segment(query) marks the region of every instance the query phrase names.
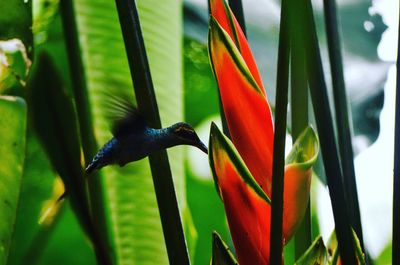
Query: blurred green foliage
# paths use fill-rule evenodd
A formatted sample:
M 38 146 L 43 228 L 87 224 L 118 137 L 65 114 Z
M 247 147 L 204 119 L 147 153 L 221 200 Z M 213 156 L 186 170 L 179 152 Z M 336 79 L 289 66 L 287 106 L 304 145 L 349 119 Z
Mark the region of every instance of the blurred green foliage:
M 32 55 L 33 49 L 33 34 L 31 29 L 32 23 L 32 0 L 21 1 L 19 0 L 12 0 L 8 1 L 2 1 L 2 12 L 0 16 L 0 40 L 4 40 L 16 38 L 21 40 L 24 44 L 28 52 Z
M 20 85 L 25 85 L 28 73 L 31 65 L 31 61 L 28 57 L 25 47 L 22 42 L 18 39 L 13 39 L 0 41 L 0 93 L 12 87 L 16 87 Z
M 383 265 L 391 265 L 392 263 L 392 243 L 390 242 L 383 250 L 376 260 L 375 261 L 376 264 Z
M 86 187 L 81 162 L 80 144 L 76 119 L 76 113 L 71 99 L 66 94 L 63 89 L 64 85 L 56 69 L 53 65 L 49 56 L 43 53 L 36 57 L 36 61 L 37 67 L 29 83 L 27 100 L 30 107 L 30 117 L 34 128 L 50 160 L 53 167 L 63 180 L 67 194 L 70 200 L 71 205 L 85 230 L 90 235 L 92 234 L 89 207 L 86 201 L 85 189 Z
M 88 240 L 85 236 L 77 220 L 75 215 L 69 206 L 70 205 L 64 205 L 65 209 L 61 217 L 47 241 L 49 242 L 36 254 L 40 255 L 37 260 L 37 264 L 54 264 L 69 265 L 73 264 L 80 265 L 96 265 L 97 263 L 92 249 Z
M 192 260 L 194 265 L 208 264 L 210 261 L 212 250 L 212 232 L 217 231 L 226 242 L 230 242 L 230 248 L 234 249 L 230 238 L 228 226 L 225 217 L 223 204 L 217 194 L 214 183 L 210 180 L 201 180 L 188 170 L 187 173 L 187 185 L 188 203 L 192 213 L 194 224 L 196 228 L 198 236 L 195 252 L 195 256 Z
M 1 182 L 0 183 L 0 236 L 0 265 L 6 264 L 10 245 L 13 235 L 21 185 L 21 180 L 25 155 L 26 116 L 26 105 L 23 99 L 16 97 L 2 97 L 0 99 L 0 112 L 2 116 L 0 120 L 0 133 L 1 137 L 0 148 L 0 156 L 2 160 L 2 165 L 0 169 Z
M 10 251 L 10 256 L 8 264 L 16 265 L 20 263 L 31 246 L 39 243 L 34 241 L 35 237 L 40 232 L 41 226 L 38 222 L 45 201 L 50 198 L 55 177 L 55 174 L 45 153 L 37 138 L 33 133 L 31 124 L 28 124 L 26 142 L 26 155 L 21 187 L 20 201 L 18 209 L 15 227 L 15 231 Z
M 184 82 L 185 104 L 185 117 L 186 121 L 194 126 L 196 126 L 207 117 L 219 113 L 218 96 L 218 87 L 212 72 L 208 55 L 207 47 L 199 41 L 186 37 L 184 39 L 184 51 L 183 55 L 184 59 Z

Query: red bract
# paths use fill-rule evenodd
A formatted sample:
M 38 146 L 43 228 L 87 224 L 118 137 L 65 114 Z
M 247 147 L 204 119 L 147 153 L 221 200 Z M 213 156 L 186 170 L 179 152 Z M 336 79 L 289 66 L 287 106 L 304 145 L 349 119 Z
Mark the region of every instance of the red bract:
M 224 204 L 231 233 L 240 264 L 269 264 L 269 243 L 270 209 L 269 196 L 271 195 L 273 147 L 273 124 L 271 112 L 256 64 L 244 35 L 230 9 L 223 0 L 210 0 L 211 13 L 209 37 L 209 51 L 212 64 L 218 85 L 223 107 L 233 144 L 219 132 L 217 126 L 212 126 L 210 140 L 210 164 L 222 199 Z M 283 243 L 287 242 L 292 236 L 304 215 L 309 197 L 311 174 L 311 168 L 316 159 L 318 151 L 318 141 L 314 131 L 308 127 L 295 144 L 292 151 L 287 159 L 285 169 Z
M 267 264 L 269 249 L 269 243 L 264 239 L 269 238 L 270 212 L 270 200 L 254 179 L 237 152 L 235 148 L 231 143 L 219 130 L 214 123 L 211 128 L 210 139 L 210 162 L 220 195 L 224 202 L 225 209 L 236 251 L 241 264 Z
M 262 85 L 257 82 L 237 47 L 228 34 L 220 25 L 214 17 L 211 17 L 210 22 L 209 44 L 210 54 L 215 74 L 218 82 L 219 90 L 232 140 L 252 174 L 266 192 L 270 195 L 271 187 L 273 144 L 273 126 L 271 112 L 265 96 L 265 91 Z M 248 50 L 249 61 L 254 62 L 253 57 L 250 50 Z M 259 73 L 254 63 L 253 72 Z M 241 45 L 248 48 L 246 41 L 246 45 Z

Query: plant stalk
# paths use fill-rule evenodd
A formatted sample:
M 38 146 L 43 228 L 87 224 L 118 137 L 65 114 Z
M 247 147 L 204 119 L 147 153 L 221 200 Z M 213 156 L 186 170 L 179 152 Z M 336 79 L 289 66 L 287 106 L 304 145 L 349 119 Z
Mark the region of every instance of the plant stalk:
M 395 123 L 395 129 L 394 162 L 394 173 L 393 196 L 393 228 L 392 251 L 392 264 L 400 264 L 400 26 L 397 32 L 399 32 L 398 39 L 398 49 L 396 66 L 397 66 L 396 92 L 396 100 Z M 400 16 L 399 21 L 400 23 Z
M 272 185 L 271 221 L 270 236 L 270 264 L 275 265 L 280 265 L 282 262 L 283 243 L 282 238 L 283 205 L 284 180 L 285 148 L 287 113 L 288 96 L 289 62 L 290 44 L 289 29 L 288 6 L 288 0 L 282 0 L 278 55 L 278 69 L 277 74 L 275 124 L 273 162 Z
M 147 57 L 138 14 L 135 1 L 129 0 L 116 0 L 116 4 L 122 31 L 132 79 L 138 107 L 140 109 L 149 125 L 154 128 L 161 128 L 161 122 Z M 190 262 L 177 200 L 171 171 L 168 159 L 167 152 L 165 150 L 149 155 L 149 159 L 159 210 L 168 256 L 170 264 L 183 265 L 188 265 Z
M 72 0 L 60 0 L 60 10 L 68 57 L 70 74 L 78 116 L 80 133 L 85 161 L 90 161 L 97 151 L 97 146 L 94 134 L 87 91 L 87 84 L 84 72 L 84 67 L 81 54 L 77 24 L 74 13 L 74 6 Z M 106 215 L 103 204 L 104 192 L 100 178 L 95 175 L 89 181 L 89 200 L 81 203 L 86 203 L 91 211 L 91 215 L 92 233 L 88 232 L 95 247 L 94 247 L 98 263 L 101 264 L 112 264 L 112 259 L 109 253 L 108 239 L 106 233 L 102 233 L 106 227 Z
M 290 26 L 291 48 L 291 103 L 292 141 L 295 142 L 298 137 L 308 125 L 308 85 L 305 64 L 304 50 L 302 48 L 302 37 L 299 25 L 302 22 L 296 11 L 302 3 L 299 1 L 292 1 L 290 7 L 290 14 L 291 22 Z M 311 212 L 310 203 L 309 201 L 304 218 L 294 237 L 295 260 L 298 260 L 304 253 L 312 243 L 311 218 Z
M 331 116 L 326 84 L 323 69 L 316 30 L 311 1 L 307 0 L 299 11 L 303 12 L 305 20 L 304 27 L 304 47 L 306 54 L 307 73 L 310 87 L 312 101 L 319 134 L 320 142 L 327 179 L 330 195 L 335 224 L 335 228 L 338 241 L 338 245 L 342 261 L 344 265 L 356 264 L 355 252 L 353 244 L 352 233 L 348 216 L 347 207 L 342 180 L 342 175 L 335 139 L 332 115 Z
M 338 139 L 340 156 L 343 175 L 343 181 L 345 193 L 348 202 L 347 206 L 349 210 L 351 224 L 355 231 L 360 241 L 361 246 L 364 252 L 363 236 L 361 222 L 354 165 L 354 159 L 351 136 L 350 117 L 347 102 L 346 88 L 344 79 L 341 46 L 341 40 L 338 27 L 339 25 L 336 5 L 335 0 L 324 0 L 324 8 L 326 32 L 328 43 L 328 49 L 330 62 L 336 118 L 336 125 L 338 133 Z

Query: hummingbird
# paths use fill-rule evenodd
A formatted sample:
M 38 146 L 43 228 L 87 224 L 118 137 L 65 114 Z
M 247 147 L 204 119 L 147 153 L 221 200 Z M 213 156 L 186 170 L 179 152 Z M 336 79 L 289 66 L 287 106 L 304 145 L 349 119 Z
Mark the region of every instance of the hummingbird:
M 113 136 L 98 152 L 93 159 L 88 165 L 85 170 L 87 174 L 91 174 L 94 170 L 98 170 L 105 166 L 113 164 L 117 164 L 122 167 L 128 163 L 142 159 L 154 152 L 158 151 L 179 145 L 190 145 L 198 148 L 208 155 L 208 150 L 204 143 L 199 138 L 192 126 L 187 123 L 179 122 L 169 127 L 158 129 L 152 128 L 147 125 L 143 117 L 138 110 L 131 104 L 125 100 L 119 100 L 116 109 L 120 108 L 121 116 L 113 121 L 111 132 Z

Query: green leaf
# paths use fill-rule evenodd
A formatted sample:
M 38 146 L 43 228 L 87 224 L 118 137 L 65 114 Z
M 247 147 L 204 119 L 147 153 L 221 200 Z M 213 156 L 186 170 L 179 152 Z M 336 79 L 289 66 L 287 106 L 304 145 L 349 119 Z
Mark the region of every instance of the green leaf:
M 217 232 L 213 232 L 213 234 L 212 259 L 211 265 L 238 265 L 238 263 L 229 248 L 219 235 Z
M 11 0 L 9 1 L 2 1 L 1 5 L 0 26 L 0 90 L 14 86 L 17 81 L 21 82 L 23 85 L 31 63 L 28 57 L 32 57 L 33 42 L 32 25 L 32 1 L 30 0 L 25 1 L 19 0 Z
M 193 219 L 191 212 L 189 207 L 186 207 L 181 214 L 182 214 L 182 219 L 184 220 L 183 227 L 185 235 L 185 239 L 187 243 L 187 247 L 190 255 L 190 260 L 194 260 L 196 252 L 196 247 L 198 239 L 198 233 L 195 225 Z
M 342 264 L 338 262 L 342 259 L 340 259 L 340 254 L 338 246 L 338 244 L 335 231 L 333 231 L 332 234 L 329 239 L 327 247 L 328 251 L 328 253 L 330 256 L 330 264 L 333 265 Z M 359 239 L 358 239 L 357 235 L 353 229 L 351 229 L 352 235 L 353 244 L 356 258 L 357 258 L 358 264 L 363 265 L 367 264 L 366 263 L 365 258 L 364 252 L 363 254 L 362 250 Z
M 29 58 L 25 47 L 22 42 L 18 39 L 10 39 L 12 40 L 0 41 L 0 93 L 4 90 L 13 87 L 18 81 L 21 85 L 25 85 L 27 83 L 25 81 L 28 75 L 31 66 L 31 62 Z
M 71 100 L 66 94 L 64 90 L 65 86 L 61 80 L 60 76 L 52 63 L 50 58 L 45 54 L 41 54 L 38 59 L 38 67 L 29 85 L 29 89 L 28 102 L 32 111 L 31 116 L 34 127 L 39 138 L 46 151 L 52 165 L 62 179 L 64 183 L 66 191 L 71 201 L 71 205 L 84 229 L 91 237 L 93 234 L 89 212 L 89 207 L 87 203 L 85 187 L 85 181 L 81 164 L 81 158 L 80 145 L 76 120 L 75 111 Z
M 218 89 L 216 81 L 211 68 L 208 55 L 207 46 L 193 39 L 185 38 L 184 41 L 184 83 L 185 109 L 188 110 L 185 117 L 187 122 L 194 126 L 198 125 L 203 119 L 219 112 L 218 97 Z M 202 108 L 193 108 L 193 106 L 202 106 Z
M 106 194 L 102 205 L 109 214 L 108 227 L 108 233 L 113 240 L 114 250 L 117 262 L 121 264 L 134 264 L 145 260 L 150 264 L 168 264 L 168 262 L 151 175 L 147 159 L 129 164 L 122 168 L 115 166 L 110 166 L 100 170 L 101 180 Z M 94 128 L 94 133 L 99 146 L 103 144 L 112 137 L 106 121 L 108 109 L 104 108 L 108 95 L 113 94 L 133 95 L 128 99 L 134 101 L 132 85 L 118 18 L 114 1 L 102 0 L 98 1 L 82 0 L 75 2 L 75 8 L 88 88 L 88 93 Z M 137 2 L 144 37 L 160 113 L 163 126 L 167 126 L 183 119 L 183 104 L 181 64 L 181 1 L 169 0 L 170 1 L 142 0 Z M 168 151 L 181 213 L 186 209 L 184 172 L 183 167 L 183 147 L 178 147 Z
M 45 201 L 50 198 L 55 177 L 55 173 L 52 169 L 47 157 L 37 138 L 32 131 L 32 126 L 28 123 L 26 143 L 26 154 L 23 172 L 19 205 L 16 218 L 15 229 L 8 262 L 9 265 L 14 265 L 21 264 L 21 260 L 25 255 L 32 244 L 36 244 L 39 242 L 33 242 L 34 238 L 40 230 L 41 226 L 38 222 L 42 207 Z
M 322 265 L 326 264 L 327 256 L 326 248 L 324 244 L 321 236 L 319 236 L 312 244 L 309 248 L 299 259 L 295 264 L 296 265 Z
M 198 238 L 195 253 L 195 258 L 191 259 L 193 264 L 197 265 L 208 264 L 210 260 L 212 247 L 211 246 L 210 235 L 215 230 L 219 231 L 220 235 L 224 238 L 229 238 L 229 230 L 226 221 L 224 207 L 222 202 L 215 191 L 215 187 L 212 179 L 206 180 L 208 181 L 201 180 L 188 170 L 187 171 L 187 186 L 188 202 L 196 229 L 198 233 Z
M 33 41 L 32 26 L 32 0 L 10 0 L 8 1 L 2 1 L 1 7 L 0 26 L 0 40 L 14 39 L 14 38 L 22 40 L 29 54 L 32 50 Z
M 90 245 L 88 244 L 81 227 L 78 222 L 67 200 L 64 203 L 61 215 L 57 217 L 59 218 L 57 226 L 52 229 L 54 229 L 49 238 L 49 243 L 46 248 L 42 249 L 40 255 L 37 265 L 48 265 L 52 264 L 63 265 L 99 265 L 96 261 L 93 251 Z
M 1 203 L 0 212 L 0 265 L 6 264 L 11 241 L 13 235 L 16 215 L 19 199 L 23 166 L 25 155 L 26 112 L 26 105 L 23 99 L 16 97 L 10 97 L 2 96 L 0 99 L 0 155 L 2 159 L 2 165 L 0 168 L 0 205 Z
M 378 257 L 374 260 L 374 264 L 381 265 L 391 265 L 392 263 L 392 242 L 389 242 L 385 247 Z
M 361 247 L 360 240 L 359 240 L 357 235 L 353 228 L 352 230 L 353 240 L 353 245 L 354 243 L 356 255 L 359 265 L 366 265 L 365 257 Z
M 338 244 L 335 231 L 334 230 L 328 240 L 327 247 L 327 251 L 329 260 L 329 264 L 333 265 L 337 265 L 337 264 L 339 257 Z

